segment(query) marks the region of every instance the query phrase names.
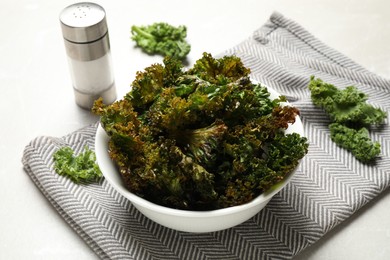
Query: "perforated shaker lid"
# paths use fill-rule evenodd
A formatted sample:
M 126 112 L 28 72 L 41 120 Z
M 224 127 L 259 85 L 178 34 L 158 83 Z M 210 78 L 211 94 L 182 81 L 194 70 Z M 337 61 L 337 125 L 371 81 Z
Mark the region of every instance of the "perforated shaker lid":
M 65 39 L 72 42 L 81 43 L 91 42 L 97 40 L 102 37 L 107 33 L 107 27 L 105 10 L 99 5 L 94 3 L 86 2 L 81 2 L 69 6 L 64 9 L 60 14 L 60 19 L 63 36 Z

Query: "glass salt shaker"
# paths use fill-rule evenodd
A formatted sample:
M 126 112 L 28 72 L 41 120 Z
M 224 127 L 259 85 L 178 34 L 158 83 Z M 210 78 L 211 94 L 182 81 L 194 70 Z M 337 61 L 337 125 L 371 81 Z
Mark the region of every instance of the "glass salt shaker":
M 83 108 L 90 109 L 93 105 L 94 101 L 100 97 L 102 97 L 105 104 L 113 103 L 116 99 L 116 90 L 111 61 L 111 54 L 105 10 L 98 4 L 86 2 L 71 5 L 65 8 L 60 14 L 60 20 L 68 61 L 74 92 L 76 104 Z

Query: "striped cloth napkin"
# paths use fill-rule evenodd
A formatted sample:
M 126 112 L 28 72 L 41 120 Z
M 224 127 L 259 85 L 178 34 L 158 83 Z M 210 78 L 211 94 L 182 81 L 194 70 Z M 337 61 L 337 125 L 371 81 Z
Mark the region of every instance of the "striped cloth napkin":
M 287 96 L 290 102 L 300 109 L 305 132 L 310 142 L 309 153 L 304 159 L 292 180 L 282 191 L 277 194 L 261 212 L 246 222 L 233 228 L 218 232 L 195 234 L 175 231 L 161 226 L 146 218 L 133 207 L 131 203 L 119 194 L 103 179 L 99 183 L 84 185 L 77 185 L 54 172 L 52 155 L 60 146 L 68 145 L 79 153 L 86 144 L 93 149 L 95 133 L 98 123 L 86 127 L 61 138 L 48 137 L 44 136 L 35 138 L 26 146 L 22 160 L 25 170 L 47 199 L 52 203 L 59 213 L 96 253 L 101 259 L 284 259 L 289 259 L 317 241 L 326 233 L 346 219 L 379 194 L 390 186 L 390 160 L 389 156 L 390 134 L 389 122 L 382 128 L 371 131 L 372 138 L 382 144 L 381 158 L 373 165 L 365 165 L 356 160 L 351 154 L 338 147 L 330 140 L 328 128 L 328 118 L 322 110 L 313 106 L 307 86 L 310 74 L 341 87 L 350 85 L 354 85 L 370 96 L 369 101 L 374 105 L 390 112 L 388 101 L 390 97 L 390 82 L 368 71 L 340 53 L 322 43 L 298 24 L 275 12 L 266 24 L 257 30 L 252 36 L 222 54 L 233 54 L 241 57 L 246 66 L 251 69 L 253 78 Z

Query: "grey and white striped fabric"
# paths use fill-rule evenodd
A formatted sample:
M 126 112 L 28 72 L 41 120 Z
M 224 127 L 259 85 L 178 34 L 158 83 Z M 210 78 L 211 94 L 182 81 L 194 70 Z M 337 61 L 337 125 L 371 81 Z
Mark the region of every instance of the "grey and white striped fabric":
M 234 54 L 240 57 L 251 70 L 253 78 L 275 89 L 288 97 L 291 102 L 300 109 L 305 132 L 310 142 L 309 152 L 303 161 L 294 177 L 287 187 L 277 194 L 266 207 L 253 218 L 242 224 L 230 229 L 212 233 L 196 234 L 175 231 L 161 226 L 147 219 L 119 194 L 104 179 L 98 184 L 78 185 L 54 173 L 52 155 L 55 150 L 64 145 L 69 145 L 79 152 L 86 144 L 93 148 L 97 123 L 86 127 L 61 138 L 47 137 L 38 137 L 26 146 L 22 160 L 26 171 L 48 200 L 52 203 L 59 213 L 102 259 L 289 259 L 319 239 L 325 234 L 357 211 L 376 196 L 389 187 L 390 181 L 390 134 L 389 121 L 384 127 L 371 130 L 372 137 L 382 144 L 381 158 L 374 165 L 365 165 L 356 160 L 351 154 L 336 146 L 329 138 L 328 119 L 322 110 L 312 105 L 307 87 L 310 75 L 314 75 L 338 86 L 354 85 L 371 96 L 369 101 L 376 106 L 390 112 L 390 82 L 373 74 L 338 52 L 328 47 L 295 22 L 284 17 L 275 12 L 266 23 L 250 37 L 223 54 Z

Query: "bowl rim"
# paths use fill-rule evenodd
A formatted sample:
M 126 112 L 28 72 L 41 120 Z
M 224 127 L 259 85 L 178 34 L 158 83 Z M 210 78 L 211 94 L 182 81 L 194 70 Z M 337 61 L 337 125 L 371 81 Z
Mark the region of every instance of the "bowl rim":
M 289 175 L 280 182 L 250 201 L 244 204 L 218 209 L 212 210 L 198 211 L 172 208 L 160 205 L 147 200 L 133 193 L 126 188 L 115 164 L 108 155 L 108 145 L 109 137 L 99 122 L 96 132 L 95 141 L 95 146 L 96 160 L 106 180 L 122 195 L 136 205 L 149 209 L 162 214 L 174 216 L 197 218 L 205 218 L 230 215 L 255 207 L 263 202 L 267 202 L 277 193 L 287 185 L 295 173 L 301 162 L 301 160 L 298 165 Z M 290 125 L 286 130 L 286 132 L 294 132 L 304 136 L 303 124 L 298 114 L 296 117 L 295 123 Z M 271 94 L 271 97 L 277 98 L 280 94 L 271 88 L 263 84 Z M 113 176 L 113 174 L 117 174 L 117 176 Z

